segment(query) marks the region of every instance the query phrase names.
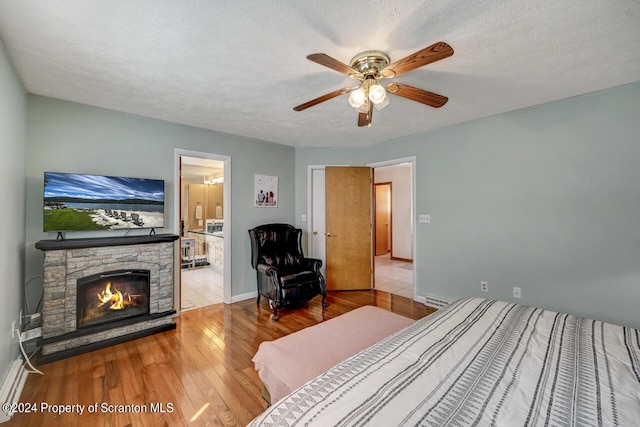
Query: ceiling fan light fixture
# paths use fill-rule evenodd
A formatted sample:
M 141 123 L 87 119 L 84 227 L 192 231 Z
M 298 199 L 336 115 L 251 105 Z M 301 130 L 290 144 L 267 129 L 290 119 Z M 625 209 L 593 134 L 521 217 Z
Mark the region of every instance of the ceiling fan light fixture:
M 390 104 L 390 102 L 389 97 L 385 95 L 383 101 L 379 103 L 374 103 L 374 106 L 378 111 L 383 109 L 385 107 Z
M 349 96 L 348 100 L 350 104 L 353 108 L 358 109 L 362 107 L 365 103 L 367 95 L 366 95 L 364 91 L 361 87 L 351 92 Z
M 368 113 L 370 101 L 369 100 L 365 98 L 365 100 L 361 106 L 357 108 L 356 109 L 357 112 L 362 113 Z
M 323 53 L 317 53 L 306 56 L 310 60 L 359 81 L 359 86 L 335 90 L 301 105 L 294 107 L 294 111 L 301 111 L 341 95 L 349 93 L 348 102 L 358 113 L 358 127 L 371 126 L 371 118 L 374 105 L 378 111 L 390 104 L 388 93 L 438 109 L 447 103 L 448 97 L 401 83 L 392 83 L 383 88 L 380 84 L 380 80 L 396 77 L 421 67 L 446 58 L 454 54 L 453 48 L 444 42 L 437 42 L 431 45 L 392 63 L 389 56 L 385 53 L 377 50 L 371 50 L 362 52 L 353 57 L 350 66 Z
M 384 102 L 387 98 L 386 91 L 383 86 L 382 86 L 376 82 L 369 87 L 368 96 L 369 100 L 375 104 L 380 104 Z

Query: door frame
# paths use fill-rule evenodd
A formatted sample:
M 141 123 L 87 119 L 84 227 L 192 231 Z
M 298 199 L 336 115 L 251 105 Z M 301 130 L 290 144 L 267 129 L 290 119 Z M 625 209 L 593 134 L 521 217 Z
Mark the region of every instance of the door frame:
M 377 215 L 378 209 L 377 201 L 378 191 L 377 193 L 378 187 L 387 186 L 388 188 L 389 205 L 391 206 L 393 202 L 392 182 L 384 182 L 376 183 L 374 178 L 373 187 L 373 194 L 374 198 L 373 207 L 374 211 L 372 216 L 373 220 L 373 227 L 374 231 L 373 236 L 374 257 L 377 256 L 378 233 L 377 229 L 378 223 Z M 388 214 L 387 246 L 387 253 L 389 253 L 391 258 L 393 258 L 393 219 L 392 210 L 390 207 Z
M 224 242 L 223 281 L 223 302 L 226 304 L 232 304 L 231 283 L 231 232 L 232 228 L 231 199 L 231 156 L 175 148 L 174 151 L 174 187 L 173 192 L 175 225 L 178 236 L 180 233 L 181 203 L 181 178 L 180 173 L 181 157 L 191 157 L 222 161 L 224 165 L 223 178 L 224 176 L 223 189 L 223 216 L 224 220 L 223 235 Z M 179 315 L 181 309 L 181 287 L 180 250 L 175 251 L 174 262 L 174 307 Z
M 418 298 L 417 293 L 418 273 L 415 267 L 415 260 L 419 259 L 417 254 L 416 235 L 416 166 L 416 156 L 410 156 L 412 157 L 407 157 L 382 161 L 378 162 L 369 163 L 366 165 L 374 169 L 374 185 L 375 183 L 375 168 L 378 167 L 399 165 L 405 163 L 411 163 L 412 167 L 412 190 L 411 199 L 412 203 L 411 210 L 411 236 L 412 256 L 414 265 L 413 272 L 414 291 L 413 300 L 420 302 L 425 302 L 424 297 Z M 374 287 L 375 285 L 375 273 L 374 275 Z
M 308 183 L 307 194 L 308 198 L 307 203 L 307 236 L 308 236 L 307 252 L 312 258 L 314 255 L 313 250 L 315 237 L 313 233 L 313 226 L 314 222 L 313 213 L 313 170 L 324 170 L 326 165 L 308 165 L 308 174 L 307 185 Z M 323 267 L 326 267 L 326 259 L 323 259 Z
M 325 165 L 308 165 L 308 189 L 307 194 L 308 198 L 307 203 L 307 222 L 306 226 L 307 230 L 307 252 L 310 257 L 321 259 L 323 264 L 321 268 L 322 273 L 326 278 L 326 242 L 323 238 L 323 242 L 325 249 L 322 256 L 315 252 L 315 244 L 317 237 L 314 233 L 314 215 L 313 213 L 315 209 L 314 204 L 314 171 L 325 171 Z

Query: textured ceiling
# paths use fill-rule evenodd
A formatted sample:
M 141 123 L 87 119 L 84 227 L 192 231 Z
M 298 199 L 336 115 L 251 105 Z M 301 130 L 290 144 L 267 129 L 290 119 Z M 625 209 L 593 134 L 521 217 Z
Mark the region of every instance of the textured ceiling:
M 0 35 L 29 93 L 37 94 L 294 146 L 362 146 L 640 80 L 640 2 L 636 0 L 470 0 L 245 1 L 105 0 L 0 0 Z M 374 112 L 372 128 L 358 128 L 356 112 L 349 106 L 345 95 L 300 112 L 293 112 L 292 107 L 336 89 L 353 85 L 355 81 L 306 59 L 306 54 L 322 52 L 348 64 L 353 55 L 367 49 L 382 49 L 395 61 L 437 41 L 447 42 L 455 51 L 453 56 L 392 79 L 450 97 L 449 103 L 437 110 L 393 95 L 389 107 Z

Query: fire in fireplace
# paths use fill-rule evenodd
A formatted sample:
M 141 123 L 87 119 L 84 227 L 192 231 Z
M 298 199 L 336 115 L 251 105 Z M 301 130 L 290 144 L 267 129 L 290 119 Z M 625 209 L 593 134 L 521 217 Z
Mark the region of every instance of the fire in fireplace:
M 100 273 L 82 278 L 77 281 L 77 328 L 81 328 L 148 314 L 149 310 L 150 274 L 149 270 L 119 270 Z

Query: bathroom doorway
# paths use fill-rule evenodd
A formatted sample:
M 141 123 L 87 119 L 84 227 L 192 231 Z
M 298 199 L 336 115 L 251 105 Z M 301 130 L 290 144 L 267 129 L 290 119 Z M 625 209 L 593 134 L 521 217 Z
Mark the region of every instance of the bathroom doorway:
M 230 175 L 225 169 L 228 163 L 221 156 L 209 155 L 205 153 L 183 153 L 179 158 L 179 214 L 180 255 L 179 306 L 181 311 L 191 310 L 225 302 L 230 299 L 229 278 L 225 271 L 230 262 L 225 259 L 230 252 L 225 244 L 225 237 L 231 234 L 225 231 L 229 226 L 227 219 L 229 209 L 229 187 L 227 180 Z

